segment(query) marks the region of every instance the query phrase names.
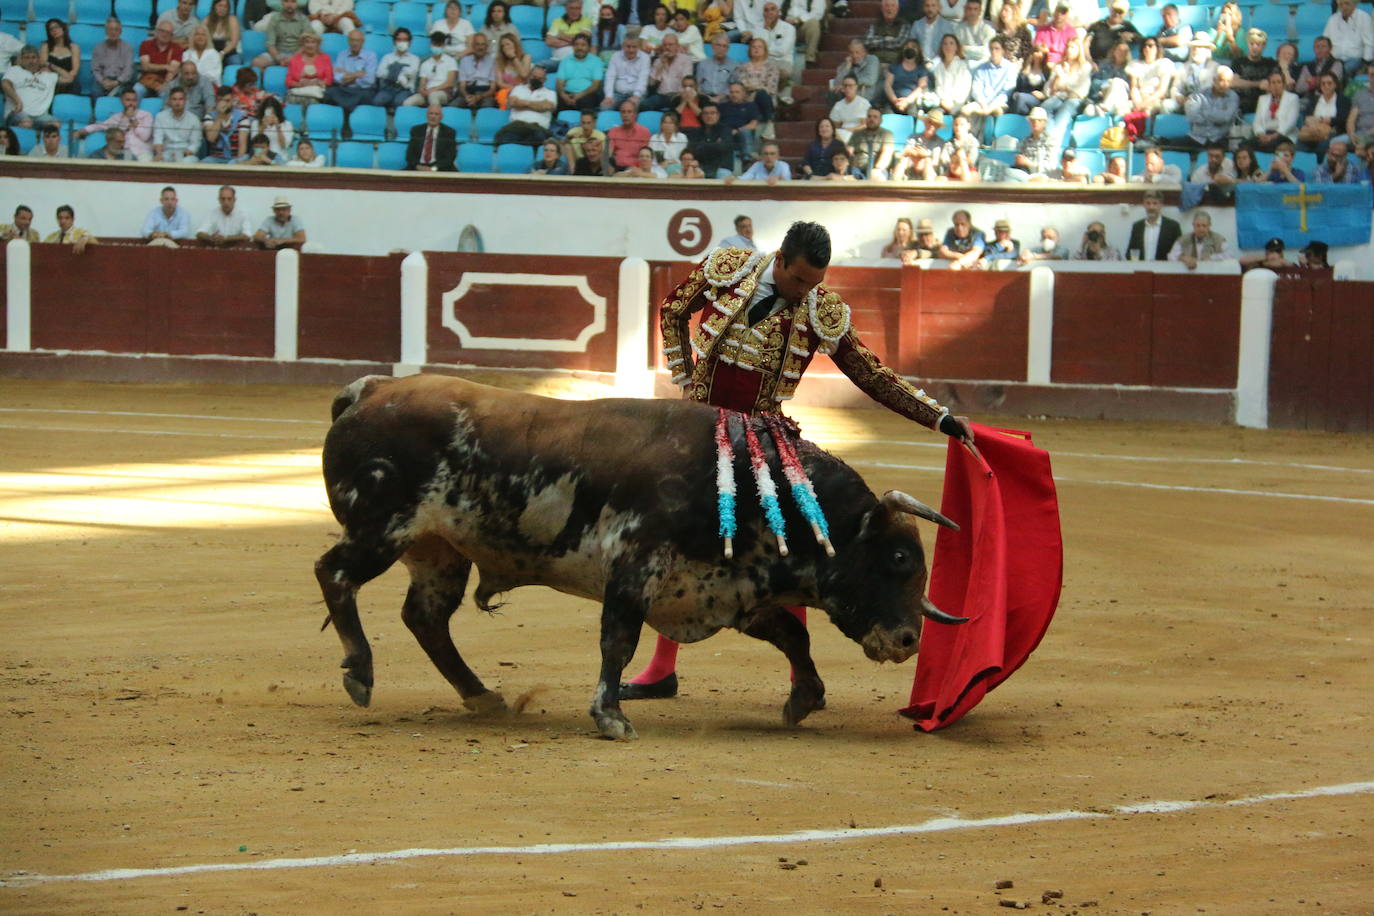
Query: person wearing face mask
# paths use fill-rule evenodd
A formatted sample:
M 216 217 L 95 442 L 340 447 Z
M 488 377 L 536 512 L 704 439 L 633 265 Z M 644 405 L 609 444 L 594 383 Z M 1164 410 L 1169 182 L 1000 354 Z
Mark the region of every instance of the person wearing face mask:
M 392 111 L 415 92 L 421 62 L 418 56 L 410 51 L 412 34 L 407 28 L 397 28 L 393 36 L 393 50 L 382 57 L 377 65 L 376 74 L 377 87 L 372 103 Z
M 542 67 L 534 66 L 525 83 L 512 87 L 507 98 L 507 106 L 511 113 L 509 122 L 496 132 L 494 144 L 514 143 L 536 147 L 543 143 L 548 137 L 552 115 L 557 107 L 557 97 L 553 90 L 545 87 L 546 73 Z
M 407 106 L 444 105 L 455 95 L 458 76 L 458 67 L 453 58 L 445 53 L 447 36 L 437 31 L 430 36 L 430 56 L 418 66 L 417 90 L 402 103 Z
M 1068 249 L 1060 245 L 1058 230 L 1050 225 L 1042 228 L 1038 245 L 1022 247 L 1019 259 L 1024 264 L 1046 260 L 1068 260 L 1070 256 Z
M 924 101 L 931 97 L 929 89 L 932 76 L 921 58 L 918 42 L 910 38 L 902 49 L 900 59 L 888 67 L 884 77 L 883 93 L 888 111 L 915 115 Z

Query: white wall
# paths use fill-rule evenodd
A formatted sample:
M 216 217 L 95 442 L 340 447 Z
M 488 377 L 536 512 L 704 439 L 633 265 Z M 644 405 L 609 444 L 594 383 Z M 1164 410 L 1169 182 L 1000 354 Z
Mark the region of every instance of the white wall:
M 383 254 L 394 249 L 455 250 L 463 228 L 471 223 L 480 231 L 487 252 L 643 257 L 648 260 L 681 258 L 668 244 L 667 225 L 674 213 L 687 207 L 704 211 L 712 223 L 712 243 L 732 234 L 736 214 L 751 215 L 761 246 L 777 245 L 792 220 L 811 219 L 827 225 L 835 242 L 835 260 L 877 260 L 897 217 L 931 218 L 942 234 L 959 203 L 952 189 L 950 204 L 892 202 L 743 200 L 733 203 L 692 200 L 688 185 L 681 200 L 605 198 L 587 196 L 583 188 L 550 184 L 551 196 L 388 192 L 280 187 L 241 187 L 238 199 L 255 224 L 268 217 L 273 197 L 288 194 L 311 239 L 333 254 Z M 64 203 L 75 207 L 78 225 L 102 236 L 138 236 L 145 215 L 156 205 L 162 182 L 26 179 L 4 175 L 0 180 L 0 199 L 6 209 L 23 202 L 36 210 L 35 224 L 43 235 L 56 230 L 54 209 Z M 1048 210 L 1043 204 L 968 205 L 977 226 L 990 233 L 994 219 L 1008 217 L 1022 243 L 1037 243 L 1041 225 L 1056 225 L 1065 244 L 1076 248 L 1087 223 L 1098 218 L 1107 225 L 1110 242 L 1124 251 L 1131 222 L 1143 215 L 1138 206 L 1065 203 Z M 197 225 L 216 205 L 217 182 L 194 183 L 195 168 L 174 185 Z M 1364 266 L 1363 278 L 1374 279 L 1374 245 L 1332 251 L 1331 261 L 1348 260 Z M 1210 209 L 1216 230 L 1234 239 L 1234 210 Z M 1188 226 L 1191 214 L 1182 217 L 1172 207 L 1165 212 Z

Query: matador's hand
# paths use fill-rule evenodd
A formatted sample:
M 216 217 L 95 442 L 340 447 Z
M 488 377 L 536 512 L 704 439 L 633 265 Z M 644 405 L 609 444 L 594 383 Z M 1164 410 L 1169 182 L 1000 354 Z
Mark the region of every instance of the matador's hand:
M 969 450 L 972 455 L 982 461 L 981 456 L 975 445 L 975 435 L 967 417 L 949 414 L 944 417 L 940 424 L 940 431 L 958 440 Z

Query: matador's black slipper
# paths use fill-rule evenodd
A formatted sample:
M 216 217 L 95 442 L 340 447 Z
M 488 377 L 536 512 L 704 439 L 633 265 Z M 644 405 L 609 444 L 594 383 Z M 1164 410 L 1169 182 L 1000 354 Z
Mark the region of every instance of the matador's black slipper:
M 678 680 L 675 672 L 670 674 L 656 681 L 644 684 L 626 683 L 621 683 L 619 689 L 619 700 L 655 699 L 670 698 L 675 697 L 678 691 Z

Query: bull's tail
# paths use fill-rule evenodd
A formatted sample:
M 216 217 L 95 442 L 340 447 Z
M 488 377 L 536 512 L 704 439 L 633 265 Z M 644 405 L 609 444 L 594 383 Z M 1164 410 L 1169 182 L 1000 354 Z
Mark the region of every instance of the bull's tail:
M 362 398 L 372 384 L 376 383 L 393 381 L 392 377 L 379 375 L 369 375 L 360 378 L 349 384 L 336 395 L 331 404 L 331 421 L 337 421 L 340 415 Z

